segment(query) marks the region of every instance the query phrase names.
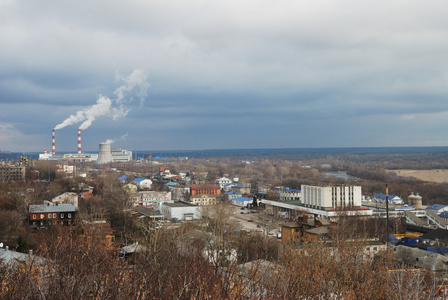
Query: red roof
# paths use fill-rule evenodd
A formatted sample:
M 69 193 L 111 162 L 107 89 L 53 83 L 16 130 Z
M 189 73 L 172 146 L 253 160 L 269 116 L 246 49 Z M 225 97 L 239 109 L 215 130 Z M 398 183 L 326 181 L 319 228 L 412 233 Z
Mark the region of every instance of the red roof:
M 218 185 L 214 184 L 212 185 L 191 185 L 190 188 L 191 190 L 208 189 L 219 189 L 220 191 L 220 187 Z

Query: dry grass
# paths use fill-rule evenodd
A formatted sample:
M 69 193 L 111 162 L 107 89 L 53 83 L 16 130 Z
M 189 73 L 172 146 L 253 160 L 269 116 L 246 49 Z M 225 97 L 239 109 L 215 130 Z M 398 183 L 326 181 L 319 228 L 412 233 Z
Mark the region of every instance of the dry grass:
M 411 170 L 405 169 L 403 170 L 386 170 L 389 172 L 393 172 L 402 177 L 413 177 L 417 179 L 429 182 L 433 182 L 440 183 L 448 182 L 448 170 L 437 169 L 429 170 Z

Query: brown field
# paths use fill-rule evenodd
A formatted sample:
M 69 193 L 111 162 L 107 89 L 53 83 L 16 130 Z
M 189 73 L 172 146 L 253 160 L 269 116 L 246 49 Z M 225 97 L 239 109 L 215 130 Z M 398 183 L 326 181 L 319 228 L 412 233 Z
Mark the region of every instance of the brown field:
M 429 182 L 433 182 L 440 183 L 448 182 L 448 170 L 437 169 L 429 170 L 412 170 L 404 169 L 402 170 L 386 170 L 389 172 L 393 172 L 397 174 L 398 176 L 407 177 L 413 177 L 417 179 Z

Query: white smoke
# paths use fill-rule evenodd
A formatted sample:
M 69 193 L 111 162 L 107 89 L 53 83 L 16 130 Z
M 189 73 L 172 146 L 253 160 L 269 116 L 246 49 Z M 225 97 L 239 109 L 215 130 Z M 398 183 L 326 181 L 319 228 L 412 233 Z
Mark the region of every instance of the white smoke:
M 117 72 L 116 75 L 116 81 L 125 81 L 125 84 L 116 89 L 114 93 L 117 97 L 116 102 L 117 104 L 124 103 L 129 103 L 133 101 L 133 97 L 129 95 L 131 92 L 140 98 L 140 105 L 143 105 L 144 100 L 147 94 L 147 90 L 150 86 L 146 81 L 147 77 L 144 71 L 136 69 L 129 76 L 125 77 Z
M 117 138 L 113 139 L 108 139 L 104 142 L 102 143 L 110 144 L 123 140 L 125 140 L 128 135 L 129 134 L 125 134 Z
M 150 86 L 146 81 L 146 74 L 141 70 L 134 70 L 129 76 L 125 77 L 117 73 L 115 79 L 126 82 L 115 90 L 116 99 L 112 100 L 106 96 L 99 95 L 98 99 L 96 104 L 75 113 L 54 128 L 56 130 L 82 122 L 78 129 L 84 130 L 89 128 L 97 117 L 107 116 L 115 120 L 126 117 L 130 110 L 130 109 L 127 105 L 131 104 L 134 101 L 133 96 L 134 95 L 140 98 L 140 105 L 143 105 L 147 90 Z

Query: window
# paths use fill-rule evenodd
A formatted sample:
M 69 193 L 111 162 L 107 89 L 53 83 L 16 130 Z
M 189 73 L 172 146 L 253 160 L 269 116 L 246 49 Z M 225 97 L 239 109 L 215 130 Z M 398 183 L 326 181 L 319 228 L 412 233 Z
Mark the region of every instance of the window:
M 42 219 L 44 219 L 45 215 L 44 217 L 44 214 L 41 214 L 40 217 Z
M 366 251 L 370 251 L 370 247 L 368 247 L 367 246 Z
M 53 213 L 53 218 L 56 219 L 56 213 Z
M 373 250 L 376 251 L 377 251 L 377 247 L 374 247 Z
M 71 214 L 69 212 L 68 214 L 68 218 L 71 218 Z
M 36 219 L 36 215 L 34 213 L 32 217 L 34 219 Z
M 64 218 L 64 214 L 61 213 L 60 216 L 61 220 L 62 219 Z
M 52 215 L 50 212 L 48 215 L 49 220 L 50 218 L 51 220 Z

